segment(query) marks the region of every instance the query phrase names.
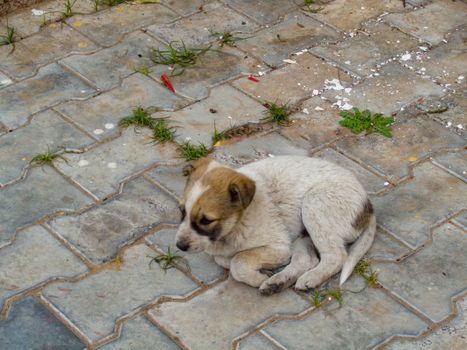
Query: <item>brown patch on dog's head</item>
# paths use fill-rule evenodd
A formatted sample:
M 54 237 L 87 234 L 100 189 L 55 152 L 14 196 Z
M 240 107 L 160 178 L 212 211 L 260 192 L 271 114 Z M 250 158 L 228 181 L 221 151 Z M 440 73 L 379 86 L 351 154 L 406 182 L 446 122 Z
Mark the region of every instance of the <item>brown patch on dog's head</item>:
M 360 231 L 366 229 L 374 212 L 373 207 L 369 199 L 367 199 L 364 204 L 361 210 L 356 217 L 352 225 L 356 230 Z
M 191 226 L 198 234 L 206 236 L 215 241 L 219 236 L 224 235 L 232 229 L 241 217 L 242 213 L 249 205 L 253 199 L 256 188 L 255 182 L 246 176 L 226 167 L 218 167 L 211 170 L 201 178 L 202 186 L 206 188 L 205 192 L 200 196 L 193 206 L 190 213 Z

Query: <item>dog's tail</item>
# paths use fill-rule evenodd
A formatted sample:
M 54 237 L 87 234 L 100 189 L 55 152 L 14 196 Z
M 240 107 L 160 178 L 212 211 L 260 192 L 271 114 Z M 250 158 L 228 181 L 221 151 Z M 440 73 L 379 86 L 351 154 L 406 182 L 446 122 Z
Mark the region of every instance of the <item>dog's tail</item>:
M 343 266 L 342 271 L 340 277 L 339 285 L 341 286 L 345 282 L 352 272 L 357 263 L 358 263 L 369 249 L 373 243 L 376 231 L 376 219 L 374 215 L 372 215 L 367 227 L 357 240 L 353 244 L 350 249 L 348 256 Z

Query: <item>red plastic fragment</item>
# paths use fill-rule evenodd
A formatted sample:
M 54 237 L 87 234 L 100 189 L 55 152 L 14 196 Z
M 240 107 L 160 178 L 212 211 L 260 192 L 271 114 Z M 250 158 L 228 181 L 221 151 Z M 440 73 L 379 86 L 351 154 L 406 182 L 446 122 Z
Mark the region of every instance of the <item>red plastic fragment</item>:
M 161 80 L 171 92 L 175 93 L 175 91 L 172 84 L 171 83 L 167 75 L 166 74 L 162 74 L 164 75 L 161 75 Z
M 253 76 L 249 76 L 248 79 L 249 80 L 255 82 L 259 82 L 259 80 Z

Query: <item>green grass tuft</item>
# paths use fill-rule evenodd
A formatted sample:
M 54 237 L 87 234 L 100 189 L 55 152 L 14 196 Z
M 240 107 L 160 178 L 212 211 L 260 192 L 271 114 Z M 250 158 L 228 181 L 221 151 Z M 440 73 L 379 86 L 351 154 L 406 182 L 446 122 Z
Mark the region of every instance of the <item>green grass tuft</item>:
M 141 68 L 134 70 L 137 72 L 146 76 L 148 76 L 149 75 L 151 71 L 150 70 L 147 66 L 144 66 L 140 67 Z
M 184 143 L 179 146 L 180 147 L 180 151 L 183 157 L 188 161 L 198 159 L 206 156 L 209 154 L 209 150 L 205 145 L 201 143 L 197 146 L 193 145 L 190 141 L 185 141 Z
M 172 268 L 180 268 L 184 269 L 189 270 L 189 265 L 186 259 L 182 256 L 175 253 L 177 252 L 172 252 L 170 246 L 166 254 L 161 254 L 155 257 L 150 257 L 151 259 L 149 263 L 149 267 L 154 262 L 158 263 L 161 268 L 166 272 L 168 270 Z
M 222 32 L 224 33 L 216 32 L 211 32 L 211 37 L 216 37 L 221 48 L 225 45 L 232 47 L 236 47 L 236 42 L 247 39 L 249 38 L 244 38 L 236 36 L 230 32 Z
M 175 127 L 169 125 L 170 122 L 168 118 L 157 118 L 155 123 L 153 127 L 153 141 L 157 143 L 161 143 L 170 142 L 174 140 L 175 136 Z
M 149 109 L 151 108 L 146 109 L 142 107 L 138 107 L 134 109 L 132 115 L 122 118 L 119 123 L 119 126 L 123 127 L 127 127 L 131 125 L 139 126 L 148 127 L 152 129 L 157 125 L 158 118 L 151 117 L 151 113 L 157 112 L 156 108 Z
M 73 8 L 77 0 L 66 0 L 65 4 L 65 8 L 63 12 L 63 18 L 68 18 L 72 16 L 73 16 Z
M 370 134 L 374 132 L 377 132 L 386 137 L 392 137 L 392 131 L 391 126 L 394 122 L 394 119 L 391 117 L 386 117 L 379 113 L 373 113 L 368 110 L 361 111 L 357 108 L 353 108 L 353 112 L 346 111 L 342 111 L 339 115 L 345 118 L 338 123 L 342 126 L 347 127 L 355 134 L 360 134 L 361 132 L 366 131 L 366 134 Z
M 211 46 L 204 48 L 188 48 L 183 41 L 174 41 L 169 44 L 165 50 L 157 49 L 153 49 L 151 53 L 151 59 L 154 63 L 164 65 L 168 65 L 173 67 L 171 76 L 182 74 L 186 68 L 196 64 L 199 57 L 204 54 L 211 49 Z
M 377 272 L 373 271 L 373 270 L 370 263 L 366 260 L 362 260 L 356 265 L 355 270 L 361 277 L 365 279 L 367 286 L 368 286 L 373 288 L 378 286 L 378 283 Z
M 103 0 L 103 3 L 107 5 L 113 7 L 111 6 L 115 6 L 123 3 L 127 1 L 128 0 Z
M 0 46 L 9 45 L 14 43 L 15 39 L 15 29 L 14 27 L 10 27 L 7 23 L 6 31 L 7 30 L 5 35 L 1 35 L 0 38 Z
M 322 302 L 325 300 L 325 295 L 323 295 L 323 293 L 317 290 L 313 290 L 310 295 L 311 300 L 314 306 L 317 308 L 321 307 Z
M 54 152 L 50 150 L 50 148 L 49 147 L 46 153 L 40 154 L 32 158 L 29 163 L 32 166 L 34 166 L 51 165 L 55 159 L 59 158 L 67 162 L 67 160 L 58 152 Z
M 265 112 L 265 117 L 261 119 L 262 121 L 276 123 L 281 126 L 289 126 L 291 123 L 289 116 L 291 112 L 290 106 L 286 103 L 281 105 L 271 102 L 267 102 L 266 105 L 268 109 Z

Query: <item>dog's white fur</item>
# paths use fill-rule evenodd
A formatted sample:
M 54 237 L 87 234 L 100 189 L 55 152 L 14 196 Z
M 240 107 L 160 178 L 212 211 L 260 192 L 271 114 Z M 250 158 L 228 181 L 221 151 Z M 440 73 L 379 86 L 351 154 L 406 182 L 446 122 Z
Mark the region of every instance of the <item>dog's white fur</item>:
M 225 167 L 212 160 L 197 177 L 196 181 L 187 187 L 182 204 L 185 208 L 186 214 L 176 235 L 178 247 L 183 241 L 185 250 L 191 252 L 204 251 L 212 256 L 219 265 L 229 268 L 234 279 L 259 288 L 264 295 L 276 292 L 295 283 L 295 288 L 302 290 L 316 287 L 341 270 L 340 284 L 344 283 L 357 263 L 372 245 L 376 228 L 376 221 L 367 195 L 362 186 L 351 172 L 322 159 L 292 156 L 281 156 L 255 162 L 235 170 L 254 182 L 256 188 L 251 201 L 241 213 L 224 219 L 220 232 L 214 240 L 193 230 L 193 206 L 203 198 L 208 201 L 222 195 L 208 191 L 212 185 L 203 180 L 212 170 Z M 271 276 L 263 272 L 287 265 L 283 270 Z M 353 242 L 348 254 L 345 246 Z M 315 250 L 320 254 L 318 261 Z

